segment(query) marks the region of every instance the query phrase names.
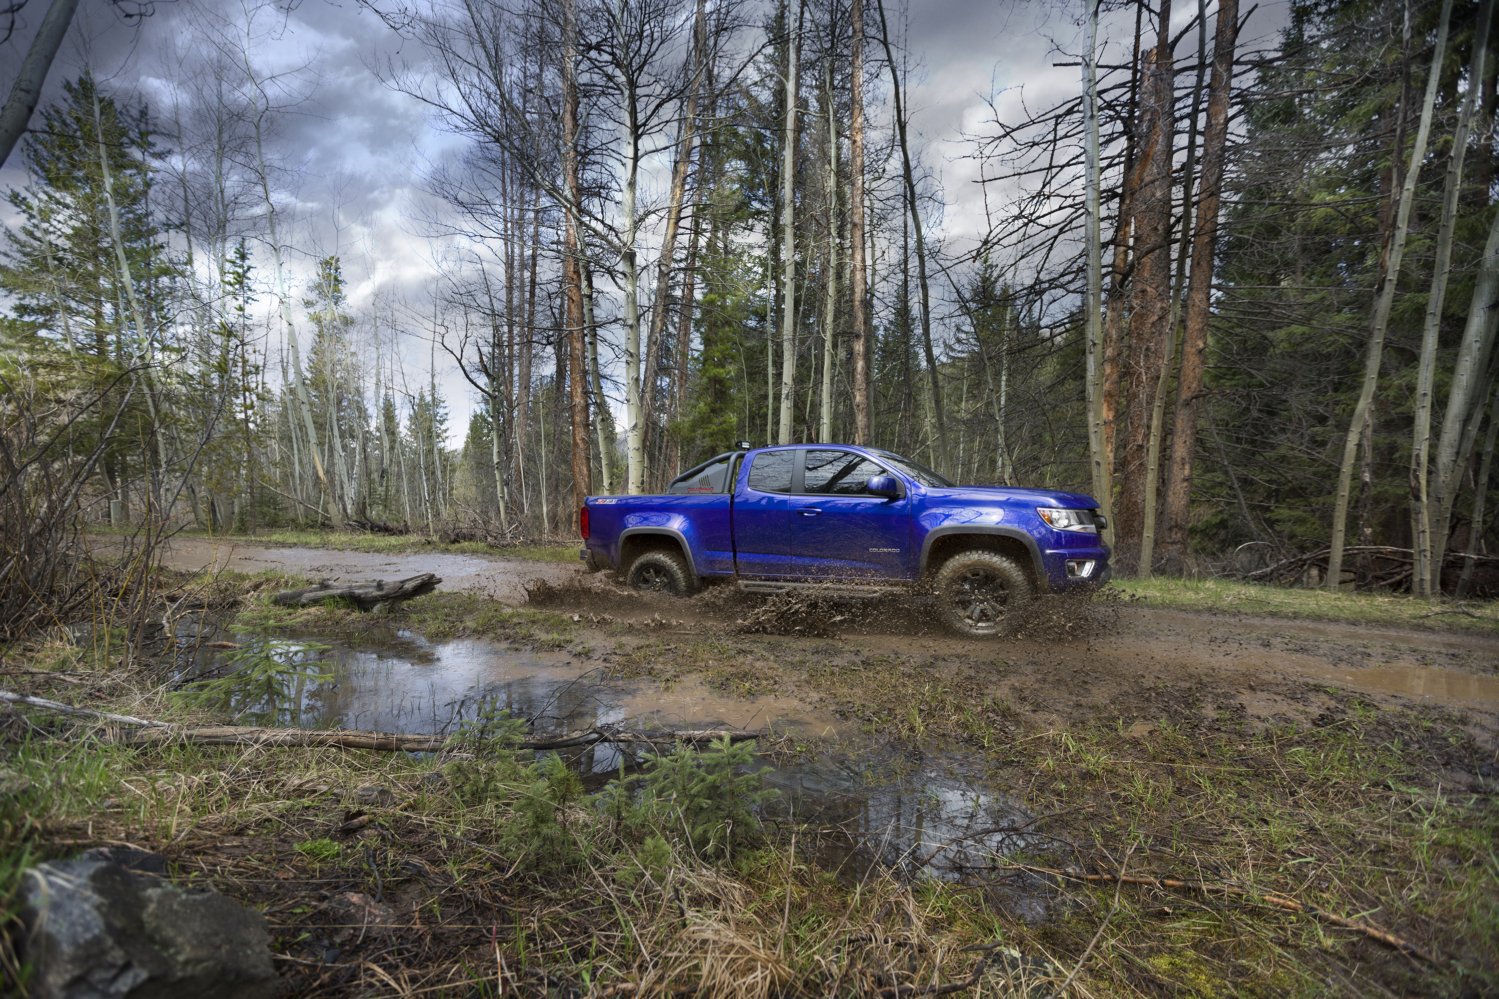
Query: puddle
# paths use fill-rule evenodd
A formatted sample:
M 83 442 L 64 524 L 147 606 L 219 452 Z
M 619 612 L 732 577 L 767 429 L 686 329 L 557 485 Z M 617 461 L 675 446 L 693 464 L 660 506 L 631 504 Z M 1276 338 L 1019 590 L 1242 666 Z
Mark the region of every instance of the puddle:
M 727 728 L 775 732 L 808 737 L 834 734 L 834 722 L 799 701 L 778 697 L 738 698 L 719 693 L 694 680 L 664 688 L 648 681 L 613 680 L 565 655 L 522 651 L 483 639 L 470 638 L 434 643 L 404 632 L 386 641 L 368 641 L 352 647 L 329 647 L 310 639 L 271 639 L 241 635 L 239 649 L 212 656 L 180 675 L 182 683 L 233 673 L 218 684 L 232 699 L 223 705 L 251 722 L 315 728 L 344 728 L 415 734 L 447 734 L 486 711 L 503 711 L 529 722 L 532 734 L 540 739 L 605 726 L 651 729 Z
M 445 735 L 488 712 L 503 710 L 528 722 L 531 735 L 544 739 L 591 728 L 676 729 L 726 728 L 775 732 L 805 738 L 840 736 L 833 720 L 788 697 L 730 697 L 691 679 L 664 688 L 654 682 L 613 680 L 567 655 L 527 652 L 475 637 L 435 643 L 408 632 L 343 647 L 330 647 L 310 639 L 239 636 L 238 648 L 216 651 L 205 644 L 179 677 L 201 707 L 244 723 Z M 991 866 L 995 855 L 1045 851 L 1048 841 L 1034 830 L 1032 817 L 1012 799 L 977 788 L 961 774 L 961 760 L 913 760 L 909 752 L 877 747 L 851 755 L 844 749 L 781 766 L 759 763 L 765 783 L 781 793 L 765 810 L 767 820 L 816 828 L 823 860 L 848 876 L 859 877 L 876 866 L 951 880 Z M 604 781 L 638 761 L 625 749 L 601 744 L 564 751 L 564 757 L 587 779 Z M 1044 884 L 1021 884 L 1004 890 L 998 901 L 1028 921 L 1047 918 L 1051 893 Z M 212 629 L 201 629 L 188 640 L 210 638 Z
M 955 881 L 983 871 L 991 900 L 1029 923 L 1048 920 L 1056 903 L 1053 887 L 1032 876 L 993 877 L 995 860 L 1021 852 L 1033 855 L 1050 851 L 1058 844 L 1036 828 L 1035 818 L 1011 797 L 981 789 L 963 776 L 960 762 L 939 759 L 925 760 L 913 767 L 909 757 L 889 751 L 852 757 L 824 757 L 779 768 L 767 767 L 762 771 L 766 784 L 780 791 L 780 797 L 767 808 L 767 817 L 813 828 L 819 833 L 820 859 L 847 877 L 859 879 L 874 867 L 892 868 L 908 876 L 928 876 Z
M 1437 702 L 1499 707 L 1499 676 L 1474 674 L 1424 667 L 1365 668 L 1357 671 L 1333 671 L 1329 676 L 1347 687 L 1364 688 Z

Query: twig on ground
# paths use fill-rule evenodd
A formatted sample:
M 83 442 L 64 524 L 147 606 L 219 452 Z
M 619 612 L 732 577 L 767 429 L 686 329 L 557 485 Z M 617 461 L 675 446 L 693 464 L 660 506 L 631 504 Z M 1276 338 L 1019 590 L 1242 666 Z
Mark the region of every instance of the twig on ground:
M 1387 930 L 1332 913 L 1313 905 L 1273 892 L 1257 892 L 1236 885 L 1141 875 L 1131 875 L 1061 870 L 1023 864 L 1003 864 L 998 869 L 1017 870 L 1063 879 L 1102 884 L 1124 884 L 1155 888 L 1159 890 L 1208 894 L 1219 893 L 1258 902 L 1283 911 L 1310 916 L 1320 921 L 1352 931 L 1397 950 L 1406 955 L 1433 964 L 1438 963 L 1435 957 L 1404 938 Z

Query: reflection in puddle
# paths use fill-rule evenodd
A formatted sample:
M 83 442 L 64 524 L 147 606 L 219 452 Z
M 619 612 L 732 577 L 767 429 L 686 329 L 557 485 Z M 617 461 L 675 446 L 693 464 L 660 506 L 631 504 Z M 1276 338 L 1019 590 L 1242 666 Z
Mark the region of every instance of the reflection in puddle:
M 875 862 L 950 878 L 988 865 L 994 856 L 1012 853 L 1033 845 L 1032 817 L 1014 801 L 1002 795 L 980 790 L 934 761 L 891 780 L 856 771 L 848 759 L 825 759 L 765 772 L 766 783 L 779 789 L 789 817 L 818 827 L 835 839 L 843 838 L 848 853 L 860 852 Z
M 446 734 L 483 712 L 503 711 L 529 722 L 532 734 L 540 739 L 605 726 L 669 729 L 730 728 L 740 730 L 772 730 L 805 736 L 834 734 L 834 721 L 794 699 L 777 697 L 740 698 L 721 694 L 692 679 L 663 690 L 658 684 L 608 679 L 600 669 L 587 669 L 565 655 L 523 651 L 474 637 L 433 644 L 405 631 L 394 638 L 330 648 L 312 641 L 240 636 L 240 647 L 186 670 L 180 681 L 225 690 L 238 687 L 234 701 L 219 704 L 221 714 L 235 714 L 241 722 L 287 724 L 310 728 L 347 728 L 401 733 Z M 269 661 L 279 665 L 280 686 L 268 683 L 270 670 L 248 668 Z

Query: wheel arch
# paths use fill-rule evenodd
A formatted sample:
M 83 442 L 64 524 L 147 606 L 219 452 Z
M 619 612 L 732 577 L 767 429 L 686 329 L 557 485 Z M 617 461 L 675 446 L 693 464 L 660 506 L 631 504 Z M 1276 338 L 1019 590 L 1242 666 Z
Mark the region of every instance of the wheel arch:
M 622 573 L 628 572 L 635 559 L 647 551 L 661 549 L 675 552 L 681 555 L 685 562 L 689 573 L 695 580 L 699 577 L 691 549 L 686 537 L 677 529 L 662 527 L 640 527 L 627 529 L 621 533 L 619 543 L 618 571 Z
M 923 540 L 921 559 L 921 572 L 924 579 L 931 579 L 946 561 L 960 552 L 975 549 L 990 550 L 1011 557 L 1027 572 L 1036 591 L 1045 593 L 1049 588 L 1040 549 L 1034 538 L 1024 531 L 1014 527 L 956 525 L 934 529 Z

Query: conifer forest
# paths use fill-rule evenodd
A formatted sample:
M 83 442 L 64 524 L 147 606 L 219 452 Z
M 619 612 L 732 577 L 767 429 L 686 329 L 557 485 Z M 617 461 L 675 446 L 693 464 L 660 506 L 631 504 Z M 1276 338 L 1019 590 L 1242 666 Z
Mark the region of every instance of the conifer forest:
M 471 996 L 1474 995 L 1499 993 L 1499 490 L 1499 0 L 0 0 L 0 995 Z M 1088 548 L 1038 550 L 964 522 L 982 585 L 960 574 L 933 524 L 900 587 L 830 593 L 826 578 L 764 579 L 696 568 L 686 540 L 578 550 L 597 497 L 615 514 L 724 451 L 819 442 L 886 449 L 963 486 L 1032 487 L 1094 499 L 1025 508 Z M 1003 619 L 954 636 L 934 616 L 987 586 Z M 906 479 L 872 474 L 862 500 L 922 496 Z M 118 914 L 191 911 L 146 930 Z M 632 578 L 655 547 L 657 586 Z M 82 943 L 57 927 L 102 927 Z
M 392 527 L 500 538 L 567 535 L 585 494 L 647 491 L 734 442 L 867 441 L 910 455 L 962 482 L 1070 487 L 1092 492 L 1112 514 L 1121 565 L 1141 571 L 1200 572 L 1247 544 L 1276 556 L 1383 545 L 1413 553 L 1404 586 L 1422 594 L 1441 588 L 1443 556 L 1491 549 L 1496 351 L 1495 64 L 1489 3 L 1295 3 L 1265 47 L 1246 47 L 1236 4 L 1056 6 L 1057 62 L 1076 66 L 1075 88 L 1021 103 L 989 99 L 995 115 L 961 140 L 984 188 L 978 238 L 959 250 L 908 91 L 912 53 L 903 40 L 917 6 L 646 2 L 621 5 L 509 1 L 381 10 L 409 57 L 372 68 L 372 83 L 408 96 L 458 141 L 422 178 L 439 209 L 412 223 L 437 261 L 424 297 L 391 297 L 353 261 L 308 236 L 275 133 L 317 82 L 309 69 L 267 67 L 257 55 L 278 28 L 273 6 L 188 18 L 179 76 L 144 87 L 82 67 L 12 136 L 2 263 L 7 522 L 44 495 L 95 524 L 155 517 L 218 532 L 287 525 Z

